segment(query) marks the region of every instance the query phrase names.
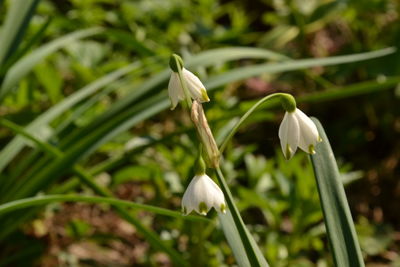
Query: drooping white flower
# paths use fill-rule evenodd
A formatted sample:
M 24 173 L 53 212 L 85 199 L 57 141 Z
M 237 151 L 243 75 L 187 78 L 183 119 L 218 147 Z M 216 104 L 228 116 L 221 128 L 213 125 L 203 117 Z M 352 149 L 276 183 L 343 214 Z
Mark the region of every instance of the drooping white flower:
M 198 101 L 201 103 L 210 101 L 206 91 L 205 87 L 202 83 L 198 77 L 191 72 L 184 68 L 182 68 L 182 73 L 183 77 L 188 89 L 189 96 L 193 99 Z M 178 102 L 185 99 L 185 95 L 184 90 L 180 81 L 178 72 L 172 71 L 172 73 L 169 81 L 168 90 L 169 96 L 171 103 L 171 109 L 173 110 L 177 106 Z
M 297 108 L 292 112 L 286 112 L 279 128 L 279 136 L 283 152 L 286 159 L 290 159 L 295 153 L 298 146 L 304 151 L 311 154 L 316 154 L 314 149 L 316 144 L 321 141 L 317 128 L 313 121 L 306 115 L 300 110 Z
M 182 206 L 183 212 L 186 215 L 190 213 L 194 210 L 200 214 L 206 215 L 209 210 L 213 207 L 218 211 L 224 213 L 226 208 L 224 195 L 219 187 L 208 175 L 204 174 L 200 174 L 195 176 L 190 183 L 183 196 L 182 202 Z

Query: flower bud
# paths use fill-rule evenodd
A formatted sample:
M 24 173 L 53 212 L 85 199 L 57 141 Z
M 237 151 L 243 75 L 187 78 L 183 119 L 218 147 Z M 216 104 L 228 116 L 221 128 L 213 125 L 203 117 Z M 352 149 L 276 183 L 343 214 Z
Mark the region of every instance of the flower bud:
M 191 114 L 191 118 L 197 130 L 199 136 L 204 148 L 207 162 L 211 167 L 215 168 L 219 166 L 219 156 L 220 154 L 216 143 L 213 135 L 209 126 L 203 109 L 201 103 L 195 100 L 192 105 Z

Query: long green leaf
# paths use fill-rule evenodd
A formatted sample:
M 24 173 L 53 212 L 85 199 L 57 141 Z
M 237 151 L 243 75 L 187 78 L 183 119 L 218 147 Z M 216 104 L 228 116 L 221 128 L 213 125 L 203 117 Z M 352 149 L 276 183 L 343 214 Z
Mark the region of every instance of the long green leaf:
M 313 118 L 313 120 L 317 126 L 320 135 L 323 141 L 317 145 L 315 149 L 316 153 L 311 155 L 311 159 L 317 183 L 320 200 L 322 208 L 330 246 L 332 250 L 332 254 L 334 261 L 336 267 L 363 267 L 364 263 L 356 232 L 340 175 L 332 149 L 323 127 L 317 119 Z
M 26 127 L 26 131 L 34 133 L 39 132 L 43 127 L 47 127 L 48 124 L 57 117 L 75 105 L 89 96 L 95 93 L 102 88 L 141 66 L 139 63 L 134 63 L 110 73 L 102 77 L 79 90 L 42 114 L 27 126 Z M 25 144 L 24 138 L 17 136 L 10 142 L 7 145 L 0 153 L 0 173 L 6 166 L 17 154 L 21 150 Z M 42 140 L 46 140 L 46 136 L 36 136 Z
M 228 48 L 221 48 L 205 51 L 197 55 L 188 57 L 184 59 L 186 67 L 191 67 L 204 66 L 209 65 L 216 64 L 230 60 L 236 60 L 248 58 L 249 59 L 266 59 L 280 61 L 290 59 L 284 55 L 270 50 L 258 48 L 242 47 L 230 47 Z
M 117 211 L 123 218 L 136 227 L 138 231 L 144 235 L 151 245 L 164 251 L 169 254 L 173 262 L 182 266 L 186 265 L 181 256 L 176 251 L 165 244 L 158 236 L 158 235 L 151 230 L 147 229 L 141 222 L 132 216 L 124 209 L 118 206 L 116 206 Z M 61 159 L 61 160 L 65 157 L 63 153 L 56 148 L 47 143 L 43 142 L 27 132 L 21 127 L 5 119 L 0 119 L 1 124 L 15 131 L 25 137 L 31 140 L 42 149 L 52 155 Z M 112 193 L 96 184 L 89 174 L 88 176 L 82 167 L 75 165 L 73 169 L 82 182 L 89 186 L 96 193 L 106 197 L 111 197 Z M 17 223 L 24 220 L 29 217 L 30 213 L 28 213 L 21 217 L 20 217 L 11 224 L 6 225 L 6 227 L 2 229 L 0 236 L 2 238 L 12 231 L 16 227 L 20 224 Z M 31 183 L 24 186 L 20 191 L 25 192 L 22 190 L 27 189 L 29 190 L 27 196 L 32 189 L 32 184 L 35 185 L 35 183 Z M 48 181 L 44 179 L 38 181 L 38 182 Z M 14 197 L 18 198 L 18 194 L 14 194 Z M 44 188 L 43 184 L 41 188 Z
M 246 250 L 243 244 L 241 237 L 235 224 L 234 220 L 230 211 L 228 210 L 226 214 L 218 214 L 221 225 L 225 236 L 233 253 L 238 265 L 241 267 L 245 267 L 252 266 L 250 263 L 246 253 Z M 249 236 L 249 240 L 258 260 L 262 264 L 260 265 L 264 267 L 269 266 L 265 259 L 261 251 L 257 245 L 254 239 L 246 228 L 246 231 Z
M 5 214 L 16 210 L 23 209 L 28 207 L 39 206 L 51 203 L 58 202 L 81 202 L 101 204 L 104 203 L 110 204 L 114 206 L 144 210 L 157 214 L 168 216 L 185 220 L 210 222 L 210 220 L 204 217 L 190 215 L 186 216 L 182 215 L 182 213 L 162 208 L 144 204 L 107 197 L 86 196 L 82 195 L 47 195 L 43 196 L 39 196 L 22 199 L 13 201 L 0 205 L 0 216 Z
M 207 66 L 218 61 L 225 61 L 240 58 L 252 57 L 256 55 L 260 57 L 268 57 L 266 56 L 278 57 L 272 52 L 265 49 L 263 54 L 259 49 L 254 50 L 241 48 L 240 49 L 230 48 L 216 49 L 216 51 L 221 53 L 221 56 L 211 50 L 192 57 L 186 61 L 186 65 L 189 66 Z M 275 67 L 279 68 L 283 71 L 306 67 L 337 63 L 337 64 L 350 61 L 363 60 L 393 52 L 393 49 L 390 48 L 367 53 L 330 58 L 322 59 L 316 59 L 298 60 L 293 63 L 300 61 L 301 64 L 292 65 L 293 61 L 289 62 L 271 64 L 264 67 L 264 71 L 274 71 Z M 113 105 L 111 109 L 94 121 L 87 129 L 91 130 L 110 118 L 114 117 L 116 113 L 129 107 L 138 97 L 155 88 L 168 79 L 169 71 L 165 71 L 158 74 L 134 90 L 134 94 L 131 94 Z M 0 172 L 20 150 L 22 148 L 21 139 L 18 142 L 14 139 L 0 154 Z M 244 76 L 238 77 L 231 72 L 226 73 L 222 78 L 215 78 L 205 82 L 207 87 L 211 90 L 223 84 L 222 82 L 231 82 L 239 80 Z M 60 111 L 55 116 L 51 116 L 51 120 L 77 102 L 74 102 L 70 105 L 57 105 L 53 108 Z M 253 71 L 246 71 L 246 77 L 254 76 L 260 73 L 260 66 L 257 66 Z M 44 124 L 47 124 L 49 120 L 44 123 L 41 116 L 32 123 L 39 127 Z M 47 112 L 48 116 L 53 112 Z M 165 108 L 169 105 L 165 104 Z M 82 132 L 80 135 L 86 133 Z M 78 134 L 78 139 L 80 138 Z
M 241 68 L 219 75 L 212 77 L 205 82 L 205 86 L 210 90 L 216 89 L 219 86 L 232 82 L 258 75 L 267 72 L 287 71 L 314 66 L 330 65 L 369 59 L 386 55 L 394 52 L 395 48 L 387 48 L 381 50 L 365 53 L 328 58 L 318 59 L 310 59 L 300 60 L 278 63 L 271 63 L 248 67 Z M 99 117 L 84 129 L 71 135 L 66 139 L 64 144 L 67 146 L 75 142 L 80 139 L 80 136 L 84 136 L 91 132 L 95 128 L 100 127 L 104 122 L 116 117 L 118 112 L 127 112 L 126 109 L 133 105 L 135 101 L 153 89 L 159 88 L 160 84 L 165 83 L 168 78 L 170 71 L 163 71 L 141 85 L 130 95 L 114 104 L 109 110 Z M 120 132 L 113 128 L 113 134 L 108 134 L 108 138 L 104 138 L 103 141 L 107 141 Z M 211 60 L 200 63 L 206 65 L 215 61 L 215 59 L 208 59 Z M 129 128 L 129 123 L 127 122 L 124 127 L 120 127 L 119 129 Z M 191 58 L 184 64 L 190 65 L 193 58 Z M 166 92 L 164 91 L 164 98 L 167 99 Z M 168 106 L 166 103 L 165 108 Z
M 372 59 L 388 55 L 393 53 L 397 50 L 392 47 L 370 52 L 324 58 L 293 60 L 277 63 L 269 63 L 239 68 L 211 78 L 205 84 L 207 88 L 212 88 L 243 79 L 265 73 L 278 73 L 282 72 L 308 68 L 318 66 L 325 66 L 348 63 Z
M 226 214 L 218 214 L 219 219 L 225 236 L 233 253 L 237 263 L 241 267 L 246 267 L 251 266 L 244 247 L 243 243 L 233 220 L 231 212 L 227 210 Z
M 26 29 L 39 1 L 40 0 L 14 0 L 10 2 L 10 8 L 6 16 L 4 24 L 2 26 L 2 30 L 0 34 L 0 67 L 4 65 L 9 56 L 17 49 L 26 30 Z
M 18 83 L 21 79 L 31 71 L 34 66 L 46 57 L 55 51 L 77 40 L 91 36 L 102 32 L 102 28 L 91 28 L 74 32 L 59 38 L 51 42 L 36 49 L 26 56 L 22 58 L 13 65 L 8 71 L 6 75 L 0 88 L 0 103 L 4 98 Z
M 103 122 L 113 113 L 108 113 L 105 118 L 103 116 L 98 125 L 90 125 L 87 127 L 87 132 L 79 133 L 74 140 L 73 138 L 68 146 L 74 144 L 84 136 L 90 133 L 96 134 L 98 136 L 96 138 L 92 138 L 91 144 L 88 143 L 81 147 L 86 147 L 87 150 L 85 152 L 81 152 L 80 156 L 87 155 L 91 152 L 95 150 L 98 146 L 109 140 L 116 135 L 121 132 L 128 129 L 137 123 L 151 116 L 164 109 L 168 106 L 168 100 L 166 100 L 166 96 L 164 101 L 158 102 L 162 100 L 162 94 L 156 98 L 160 99 L 157 101 L 151 100 L 149 99 L 150 102 L 144 102 L 140 104 L 145 108 L 143 109 L 149 108 L 153 105 L 157 105 L 149 111 L 144 110 L 139 116 L 135 116 L 129 115 L 139 112 L 139 109 L 137 107 L 133 107 L 128 110 L 124 110 L 124 112 L 120 115 L 114 115 L 112 120 L 108 123 L 104 124 Z M 165 74 L 163 71 L 163 73 L 148 81 L 146 86 L 144 86 L 145 90 L 148 90 L 155 86 L 164 78 Z M 126 106 L 130 102 L 122 101 L 123 104 L 118 106 L 117 111 Z M 123 119 L 114 119 L 118 117 L 124 118 L 130 118 L 129 120 Z M 348 56 L 351 57 L 354 59 L 354 56 Z M 97 129 L 93 132 L 92 129 Z M 376 53 L 373 55 L 376 56 Z
M 254 267 L 259 266 L 265 267 L 269 265 L 268 264 L 259 249 L 251 234 L 246 227 L 243 220 L 240 215 L 239 211 L 234 202 L 234 200 L 229 188 L 226 182 L 223 174 L 220 168 L 218 166 L 216 169 L 217 178 L 223 192 L 230 212 L 225 215 L 220 215 L 220 219 L 224 228 L 224 232 L 232 235 L 232 237 L 227 238 L 229 242 L 235 242 L 239 238 L 241 244 L 237 244 L 232 247 L 237 257 L 243 257 L 243 252 L 237 251 L 244 247 L 244 249 L 247 260 L 243 259 L 236 259 L 244 266 L 250 266 Z M 230 227 L 226 224 L 232 224 L 235 228 Z M 249 265 L 246 263 L 249 262 Z
M 134 68 L 134 64 L 139 65 L 135 63 L 118 70 L 117 70 L 97 80 L 90 85 L 86 86 L 62 101 L 41 115 L 28 125 L 27 130 L 31 132 L 37 132 L 43 127 L 47 127 L 47 124 L 64 112 L 76 104 L 103 87 L 129 72 L 131 67 Z M 186 66 L 208 66 L 220 62 L 220 63 L 241 58 L 254 58 L 257 56 L 261 58 L 277 58 L 276 53 L 264 49 L 260 49 L 246 48 L 223 48 L 221 49 L 209 50 L 189 58 L 186 62 Z M 163 71 L 132 90 L 135 93 L 129 95 L 116 103 L 102 116 L 101 116 L 91 125 L 95 127 L 104 123 L 103 122 L 114 116 L 118 111 L 123 110 L 130 106 L 138 97 L 155 88 L 167 80 L 169 75 L 169 71 Z M 0 172 L 4 169 L 9 162 L 15 157 L 25 144 L 23 138 L 17 136 L 0 152 Z M 168 106 L 167 102 L 164 102 L 165 108 Z

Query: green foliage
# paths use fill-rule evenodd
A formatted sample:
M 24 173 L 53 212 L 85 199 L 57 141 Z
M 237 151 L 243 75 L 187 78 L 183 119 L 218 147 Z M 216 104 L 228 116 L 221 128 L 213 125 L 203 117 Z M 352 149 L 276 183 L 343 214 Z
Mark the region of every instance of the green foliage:
M 319 194 L 321 199 L 321 204 L 324 214 L 324 218 L 328 236 L 329 243 L 332 250 L 333 258 L 336 266 L 365 266 L 362 256 L 357 236 L 342 182 L 334 155 L 327 136 L 318 120 L 314 119 L 318 129 L 320 136 L 323 141 L 316 148 L 316 154 L 311 156 L 312 163 L 317 181 Z
M 169 76 L 168 59 L 173 52 L 182 55 L 187 68 L 199 75 L 209 91 L 211 101 L 204 106 L 218 143 L 222 143 L 241 116 L 263 96 L 276 91 L 291 93 L 302 108 L 320 118 L 333 144 L 343 176 L 354 178 L 347 191 L 366 262 L 400 262 L 393 229 L 399 225 L 385 206 L 371 200 L 384 196 L 373 193 L 386 188 L 396 188 L 395 172 L 398 149 L 396 145 L 398 98 L 391 90 L 400 82 L 399 52 L 395 50 L 399 40 L 398 3 L 392 0 L 356 1 L 257 1 L 103 0 L 35 1 L 10 0 L 0 2 L 1 37 L 0 50 L 0 235 L 0 266 L 23 266 L 43 263 L 49 257 L 60 265 L 86 261 L 69 252 L 68 246 L 88 240 L 100 251 L 107 249 L 116 250 L 125 244 L 138 247 L 145 242 L 143 252 L 133 256 L 123 250 L 119 258 L 142 266 L 159 266 L 163 264 L 201 266 L 248 265 L 241 255 L 247 251 L 239 241 L 240 234 L 212 212 L 207 218 L 180 215 L 180 198 L 194 173 L 192 168 L 197 149 L 196 134 L 183 110 L 168 111 L 167 86 Z M 309 159 L 299 152 L 291 161 L 285 161 L 278 149 L 277 131 L 279 122 L 278 102 L 271 101 L 260 106 L 243 124 L 225 150 L 222 170 L 247 229 L 250 242 L 258 245 L 257 255 L 262 254 L 271 266 L 328 266 L 332 264 L 316 185 Z M 81 206 L 82 214 L 94 205 L 116 222 L 108 231 L 88 220 L 68 215 L 66 211 L 75 201 L 95 203 Z M 54 229 L 64 229 L 67 245 L 51 244 Z M 117 229 L 124 229 L 115 218 L 119 218 L 136 230 L 128 235 L 120 234 Z M 94 265 L 125 265 L 119 261 L 105 263 L 96 258 Z M 52 245 L 60 249 L 58 255 L 49 255 Z M 385 223 L 375 218 L 383 209 Z M 377 189 L 380 178 L 389 184 Z M 61 216 L 65 224 L 57 224 Z

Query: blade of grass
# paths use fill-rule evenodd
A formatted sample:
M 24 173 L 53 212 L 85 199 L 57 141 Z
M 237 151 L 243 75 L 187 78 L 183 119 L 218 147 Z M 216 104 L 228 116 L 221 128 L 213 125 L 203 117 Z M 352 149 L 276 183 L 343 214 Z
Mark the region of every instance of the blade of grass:
M 3 66 L 12 53 L 18 48 L 22 38 L 34 13 L 39 0 L 14 0 L 10 2 L 10 7 L 6 15 L 5 21 L 1 28 L 0 39 L 0 66 Z
M 335 88 L 298 97 L 296 102 L 302 103 L 317 102 L 324 101 L 328 101 L 350 97 L 359 95 L 372 93 L 381 91 L 391 89 L 399 83 L 400 83 L 400 77 L 394 76 L 396 77 L 387 77 L 384 81 L 380 82 L 376 81 L 376 80 L 359 83 L 339 88 Z M 253 111 L 263 113 L 265 109 L 269 109 L 277 105 L 280 105 L 278 101 L 274 101 L 272 99 L 270 103 L 265 103 L 263 107 L 260 107 L 258 111 Z M 241 110 L 246 110 L 255 105 L 257 101 L 247 101 L 241 104 Z M 128 154 L 124 156 L 118 157 L 119 158 L 112 161 L 115 162 L 124 162 L 128 158 Z M 71 182 L 71 185 L 66 185 L 66 191 L 69 188 L 73 188 L 76 184 L 77 180 Z M 226 131 L 230 132 L 232 128 L 236 125 L 238 121 L 236 121 L 231 125 L 230 125 Z M 222 140 L 219 140 L 218 144 L 222 144 Z M 131 152 L 135 154 L 135 151 Z
M 114 117 L 117 113 L 127 109 L 130 106 L 141 96 L 154 89 L 158 88 L 162 83 L 167 81 L 169 75 L 169 71 L 164 71 L 149 79 L 144 83 L 132 90 L 134 93 L 130 94 L 112 106 L 107 112 L 100 116 L 84 129 L 71 135 L 64 141 L 67 145 L 74 142 L 77 139 L 96 128 L 104 122 Z M 207 66 L 214 63 L 218 60 L 224 61 L 254 56 L 259 52 L 253 52 L 247 49 L 242 50 L 240 55 L 237 50 L 229 48 L 224 48 L 222 56 L 219 56 L 211 50 L 192 57 L 186 61 L 186 65 L 191 66 L 195 63 L 199 66 Z M 36 125 L 38 128 L 45 124 L 79 101 L 68 101 L 74 99 L 80 100 L 83 99 L 77 96 L 81 94 L 82 89 L 58 105 L 55 106 L 29 125 Z M 22 148 L 21 139 L 18 142 L 13 139 L 0 154 L 0 172 Z M 392 52 L 392 49 L 386 49 L 368 53 L 345 56 L 337 57 L 333 58 L 335 63 L 341 63 L 341 60 L 348 60 L 348 56 L 353 60 L 364 60 L 374 56 L 381 55 L 387 53 Z M 274 67 L 280 67 L 282 71 L 293 69 L 292 62 L 271 64 L 268 68 L 273 70 Z M 205 82 L 208 89 L 212 90 L 221 85 L 221 81 L 225 79 L 215 79 Z M 318 59 L 307 59 L 307 66 L 314 66 L 333 62 L 329 61 Z M 246 72 L 247 77 L 255 76 L 259 71 L 257 67 L 254 72 Z M 238 80 L 235 75 L 227 75 L 230 77 L 228 82 L 232 82 Z M 266 56 L 271 54 L 271 51 L 265 49 L 264 53 L 259 56 Z M 283 69 L 280 64 L 285 64 Z M 215 51 L 222 51 L 217 49 Z
M 117 206 L 116 208 L 119 214 L 126 220 L 135 226 L 139 232 L 143 234 L 152 246 L 166 252 L 170 256 L 172 261 L 181 266 L 185 266 L 187 265 L 183 259 L 175 250 L 164 244 L 164 242 L 152 231 L 143 226 L 137 219 L 132 216 L 125 210 Z M 30 139 L 41 148 L 47 152 L 61 159 L 62 160 L 65 156 L 61 151 L 47 143 L 45 143 L 33 136 L 28 133 L 21 127 L 5 119 L 0 119 L 0 124 L 9 128 L 17 132 L 23 136 Z M 85 172 L 83 168 L 78 165 L 74 165 L 73 169 L 82 182 L 86 184 L 98 194 L 107 197 L 111 197 L 112 193 L 108 191 L 108 190 L 97 185 L 90 176 Z M 4 228 L 2 230 L 0 237 L 4 237 L 14 229 L 18 224 L 16 221 L 12 226 Z M 26 186 L 20 190 L 22 190 L 26 188 L 30 188 L 30 186 Z M 15 198 L 18 194 L 13 194 Z
M 235 226 L 238 233 L 240 237 L 240 241 L 243 245 L 247 257 L 251 267 L 258 266 L 268 266 L 266 261 L 252 237 L 245 225 L 235 204 L 232 195 L 221 170 L 218 166 L 216 169 L 217 178 L 225 197 L 230 213 L 233 222 L 226 217 L 225 224 L 225 228 L 227 220 Z M 242 246 L 234 246 L 233 249 L 237 249 Z M 230 231 L 231 234 L 235 234 L 235 231 Z M 228 216 L 230 215 L 219 215 L 221 216 Z M 228 232 L 228 229 L 224 230 Z M 246 263 L 245 261 L 242 263 Z
M 20 80 L 31 71 L 34 66 L 46 57 L 55 51 L 77 40 L 91 36 L 102 32 L 102 28 L 91 28 L 89 29 L 81 30 L 71 33 L 52 41 L 49 43 L 40 47 L 33 51 L 29 54 L 23 57 L 14 64 L 7 72 L 1 85 L 0 90 L 0 103 L 7 94 L 11 91 L 13 87 L 17 85 Z
M 34 132 L 38 131 L 40 127 L 47 124 L 58 116 L 102 87 L 122 76 L 126 74 L 126 70 L 130 68 L 133 64 L 117 70 L 101 78 L 79 90 L 50 109 L 41 115 L 28 125 L 28 130 Z M 224 48 L 220 49 L 210 50 L 191 57 L 185 62 L 189 66 L 208 66 L 217 62 L 222 62 L 235 59 L 257 57 L 266 58 L 275 56 L 272 51 L 261 49 L 255 49 L 256 53 L 250 48 Z M 138 97 L 155 88 L 167 80 L 169 75 L 169 71 L 163 71 L 147 81 L 143 84 L 130 90 L 136 93 L 131 94 L 114 104 L 106 114 L 97 118 L 95 122 L 91 124 L 92 129 L 101 124 L 106 120 L 110 119 L 119 111 L 126 109 L 126 107 L 131 106 Z M 23 140 L 17 136 L 0 152 L 0 173 L 5 167 L 11 161 L 22 148 L 24 144 Z
M 395 88 L 400 82 L 400 76 L 394 76 L 392 77 L 386 77 L 383 81 L 379 81 L 375 80 L 357 83 L 339 88 L 329 89 L 325 91 L 307 95 L 301 96 L 296 99 L 301 102 L 319 102 L 335 100 L 366 94 L 369 94 Z
M 50 24 L 52 18 L 48 18 L 37 31 L 34 35 L 33 37 L 26 41 L 20 49 L 16 51 L 12 54 L 10 56 L 6 63 L 0 69 L 0 77 L 5 75 L 5 74 L 10 67 L 20 58 L 28 52 L 30 48 L 37 43 L 44 34 L 46 30 Z
M 240 267 L 244 267 L 251 266 L 248 258 L 242 241 L 239 233 L 236 227 L 231 213 L 228 208 L 226 214 L 222 214 L 218 213 L 218 216 L 225 236 L 233 253 L 237 263 Z
M 393 89 L 400 83 L 400 76 L 394 76 L 392 77 L 388 77 L 383 81 L 377 81 L 375 80 L 352 84 L 352 85 L 336 88 L 328 89 L 324 91 L 312 93 L 313 94 L 302 95 L 295 98 L 298 103 L 310 103 L 330 101 L 346 98 L 375 93 Z M 279 101 L 272 100 L 262 105 L 256 112 L 263 113 L 265 109 L 270 109 L 279 105 L 280 105 Z M 247 110 L 256 104 L 257 101 L 245 101 L 240 104 L 240 110 Z
M 140 112 L 139 118 L 135 116 L 128 121 L 123 123 L 122 128 L 117 126 L 124 120 L 117 120 L 117 125 L 113 122 L 106 124 L 102 123 L 101 126 L 105 126 L 103 128 L 93 127 L 86 127 L 88 130 L 88 132 L 93 132 L 93 129 L 96 129 L 96 131 L 100 131 L 104 133 L 107 133 L 107 137 L 103 137 L 100 141 L 98 138 L 101 134 L 96 133 L 98 137 L 92 141 L 93 143 L 89 145 L 90 151 L 85 152 L 87 154 L 90 152 L 95 150 L 98 146 L 107 141 L 114 136 L 120 132 L 127 129 L 137 123 L 149 116 L 153 115 L 159 111 L 166 108 L 168 105 L 168 101 L 164 99 L 163 103 L 159 103 L 154 109 L 153 107 L 151 112 L 141 111 L 135 107 L 131 108 L 128 110 L 124 110 L 124 113 L 119 117 L 123 118 L 123 117 L 127 118 L 138 112 Z M 150 101 L 145 103 L 147 104 L 141 106 L 146 108 L 153 105 L 150 103 L 157 103 L 157 99 L 148 100 Z M 148 81 L 148 83 L 153 85 L 157 83 L 160 78 L 159 74 L 155 80 Z M 77 142 L 86 134 L 82 134 L 77 135 L 77 140 L 73 140 L 72 144 Z M 163 97 L 157 96 L 159 102 Z M 165 73 L 163 71 L 162 75 Z M 115 128 L 118 127 L 118 129 Z
M 232 82 L 240 80 L 265 73 L 277 73 L 307 68 L 317 66 L 325 66 L 349 63 L 371 59 L 386 56 L 395 52 L 396 48 L 391 47 L 370 52 L 356 54 L 339 56 L 324 58 L 294 60 L 277 63 L 269 63 L 239 68 L 213 77 L 208 80 L 205 85 L 208 88 L 213 88 Z
M 42 114 L 27 126 L 25 127 L 27 132 L 38 132 L 43 126 L 47 126 L 50 122 L 70 108 L 91 95 L 94 94 L 105 86 L 117 80 L 123 76 L 139 68 L 142 65 L 138 63 L 132 63 L 132 64 L 112 72 L 96 80 L 65 99 Z M 23 147 L 25 143 L 23 138 L 17 136 L 3 148 L 0 154 L 0 173 L 5 168 L 8 163 L 12 160 Z
M 182 213 L 154 206 L 128 201 L 107 197 L 88 196 L 71 194 L 72 195 L 49 195 L 32 197 L 13 201 L 0 205 L 0 216 L 10 212 L 17 210 L 35 206 L 40 206 L 52 203 L 59 202 L 81 202 L 99 204 L 106 203 L 118 207 L 130 208 L 143 210 L 162 215 L 185 220 L 196 221 L 211 222 L 211 220 L 204 217 L 190 215 L 186 216 L 182 215 Z
M 326 134 L 318 119 L 312 118 L 317 126 L 320 135 L 323 141 L 317 145 L 315 149 L 316 153 L 310 156 L 314 170 L 316 180 L 321 204 L 328 236 L 328 240 L 330 245 L 335 266 L 340 267 L 363 267 L 364 263 L 356 232 L 340 175 L 333 152 Z

